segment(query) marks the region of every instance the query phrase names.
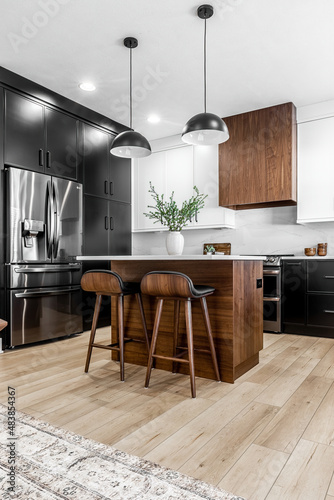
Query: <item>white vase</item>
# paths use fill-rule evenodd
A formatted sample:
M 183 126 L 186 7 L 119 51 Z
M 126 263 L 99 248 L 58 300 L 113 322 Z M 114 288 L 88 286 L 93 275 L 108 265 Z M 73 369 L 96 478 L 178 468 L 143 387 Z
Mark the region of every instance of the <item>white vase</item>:
M 166 242 L 167 251 L 169 255 L 181 255 L 183 251 L 184 243 L 184 238 L 180 231 L 169 231 L 167 235 Z

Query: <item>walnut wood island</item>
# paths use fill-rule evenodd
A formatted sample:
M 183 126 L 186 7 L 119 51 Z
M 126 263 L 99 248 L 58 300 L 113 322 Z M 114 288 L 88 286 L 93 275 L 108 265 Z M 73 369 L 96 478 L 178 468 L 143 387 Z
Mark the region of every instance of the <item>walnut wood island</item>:
M 187 274 L 195 284 L 204 284 L 212 286 L 217 290 L 207 300 L 222 381 L 232 383 L 259 362 L 259 352 L 263 347 L 263 291 L 257 280 L 262 280 L 263 268 L 263 257 L 251 257 L 216 255 L 211 256 L 197 255 L 168 256 L 160 255 L 135 255 L 123 256 L 77 257 L 78 260 L 103 261 L 110 260 L 110 268 L 119 274 L 124 281 L 140 281 L 146 272 L 157 270 L 177 271 Z M 157 348 L 162 354 L 171 355 L 173 325 L 174 319 L 172 302 L 168 301 L 164 305 Z M 140 318 L 134 297 L 125 297 L 125 312 L 124 316 L 125 334 L 129 331 L 129 336 L 142 336 Z M 194 343 L 197 348 L 207 348 L 207 339 L 199 302 L 193 301 L 193 312 Z M 143 343 L 132 342 L 126 345 L 125 362 L 146 365 L 147 357 Z M 195 353 L 196 376 L 215 379 L 210 356 L 204 353 Z M 152 297 L 143 296 L 145 314 L 148 330 L 152 333 L 155 310 L 155 301 Z M 158 359 L 155 367 L 171 371 L 172 362 Z M 179 329 L 181 338 L 185 333 L 185 319 L 181 308 Z M 117 322 L 115 305 L 112 301 L 112 331 L 116 331 Z M 179 371 L 187 374 L 187 367 L 179 363 Z

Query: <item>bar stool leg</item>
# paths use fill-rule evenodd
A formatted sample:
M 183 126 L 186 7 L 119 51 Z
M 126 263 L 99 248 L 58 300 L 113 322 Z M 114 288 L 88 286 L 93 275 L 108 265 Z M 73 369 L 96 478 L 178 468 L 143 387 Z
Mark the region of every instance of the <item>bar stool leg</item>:
M 137 292 L 136 297 L 136 298 L 138 306 L 140 313 L 142 324 L 143 329 L 146 341 L 147 349 L 148 354 L 150 350 L 150 343 L 148 335 L 145 317 L 142 300 L 141 294 Z
M 119 350 L 120 356 L 120 380 L 124 382 L 124 297 L 123 295 L 119 295 L 117 300 L 118 304 L 118 331 Z
M 180 305 L 180 301 L 175 299 L 174 304 L 174 325 L 173 346 L 173 357 L 175 357 L 177 353 L 177 349 L 176 349 L 178 341 L 179 320 Z M 176 374 L 177 363 L 173 361 L 173 365 L 172 372 Z
M 191 300 L 187 299 L 185 302 L 185 311 L 186 327 L 188 346 L 189 371 L 190 376 L 191 390 L 192 398 L 196 397 L 195 377 L 194 360 L 194 355 L 193 336 L 192 319 L 192 315 Z
M 102 296 L 101 294 L 96 294 L 96 299 L 93 318 L 91 332 L 88 347 L 86 362 L 85 367 L 85 373 L 87 373 L 89 368 L 91 358 L 92 350 L 92 345 L 94 342 L 97 324 L 98 319 L 100 311 Z
M 219 370 L 216 354 L 213 338 L 209 315 L 207 305 L 206 297 L 202 297 L 200 300 L 206 329 L 210 348 L 214 369 L 217 380 L 219 381 L 221 380 Z
M 159 327 L 162 313 L 163 301 L 163 299 L 158 299 L 155 318 L 153 331 L 151 345 L 149 353 L 147 369 L 145 384 L 146 389 L 149 385 L 153 361 L 153 355 L 155 352 Z

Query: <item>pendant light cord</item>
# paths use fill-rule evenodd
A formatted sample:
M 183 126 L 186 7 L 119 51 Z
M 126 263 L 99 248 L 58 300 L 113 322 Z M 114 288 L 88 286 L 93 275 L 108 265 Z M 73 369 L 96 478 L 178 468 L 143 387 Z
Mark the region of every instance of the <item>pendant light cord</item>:
M 205 17 L 204 34 L 204 110 L 205 114 L 207 110 L 206 93 L 206 75 L 207 71 L 206 54 L 207 50 L 206 49 L 206 19 Z
M 130 129 L 132 129 L 132 46 L 130 49 Z

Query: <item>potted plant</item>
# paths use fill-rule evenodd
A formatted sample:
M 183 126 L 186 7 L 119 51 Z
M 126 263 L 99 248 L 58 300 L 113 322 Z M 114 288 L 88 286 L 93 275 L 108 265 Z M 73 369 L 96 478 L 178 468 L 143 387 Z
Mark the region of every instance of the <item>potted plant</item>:
M 206 250 L 206 254 L 209 255 L 211 255 L 215 253 L 215 247 L 211 245 L 206 245 L 205 250 Z
M 156 192 L 154 187 L 150 181 L 150 187 L 149 192 L 152 196 L 155 202 L 155 206 L 147 206 L 151 209 L 148 213 L 144 213 L 144 215 L 151 219 L 155 219 L 154 223 L 160 223 L 170 229 L 166 241 L 167 251 L 169 255 L 181 255 L 183 250 L 184 242 L 184 238 L 181 231 L 204 206 L 204 201 L 207 196 L 208 195 L 200 194 L 198 189 L 195 185 L 193 188 L 196 194 L 191 197 L 188 201 L 184 201 L 181 207 L 178 207 L 174 199 L 174 190 L 172 193 L 168 201 L 164 199 L 164 194 L 160 195 Z

